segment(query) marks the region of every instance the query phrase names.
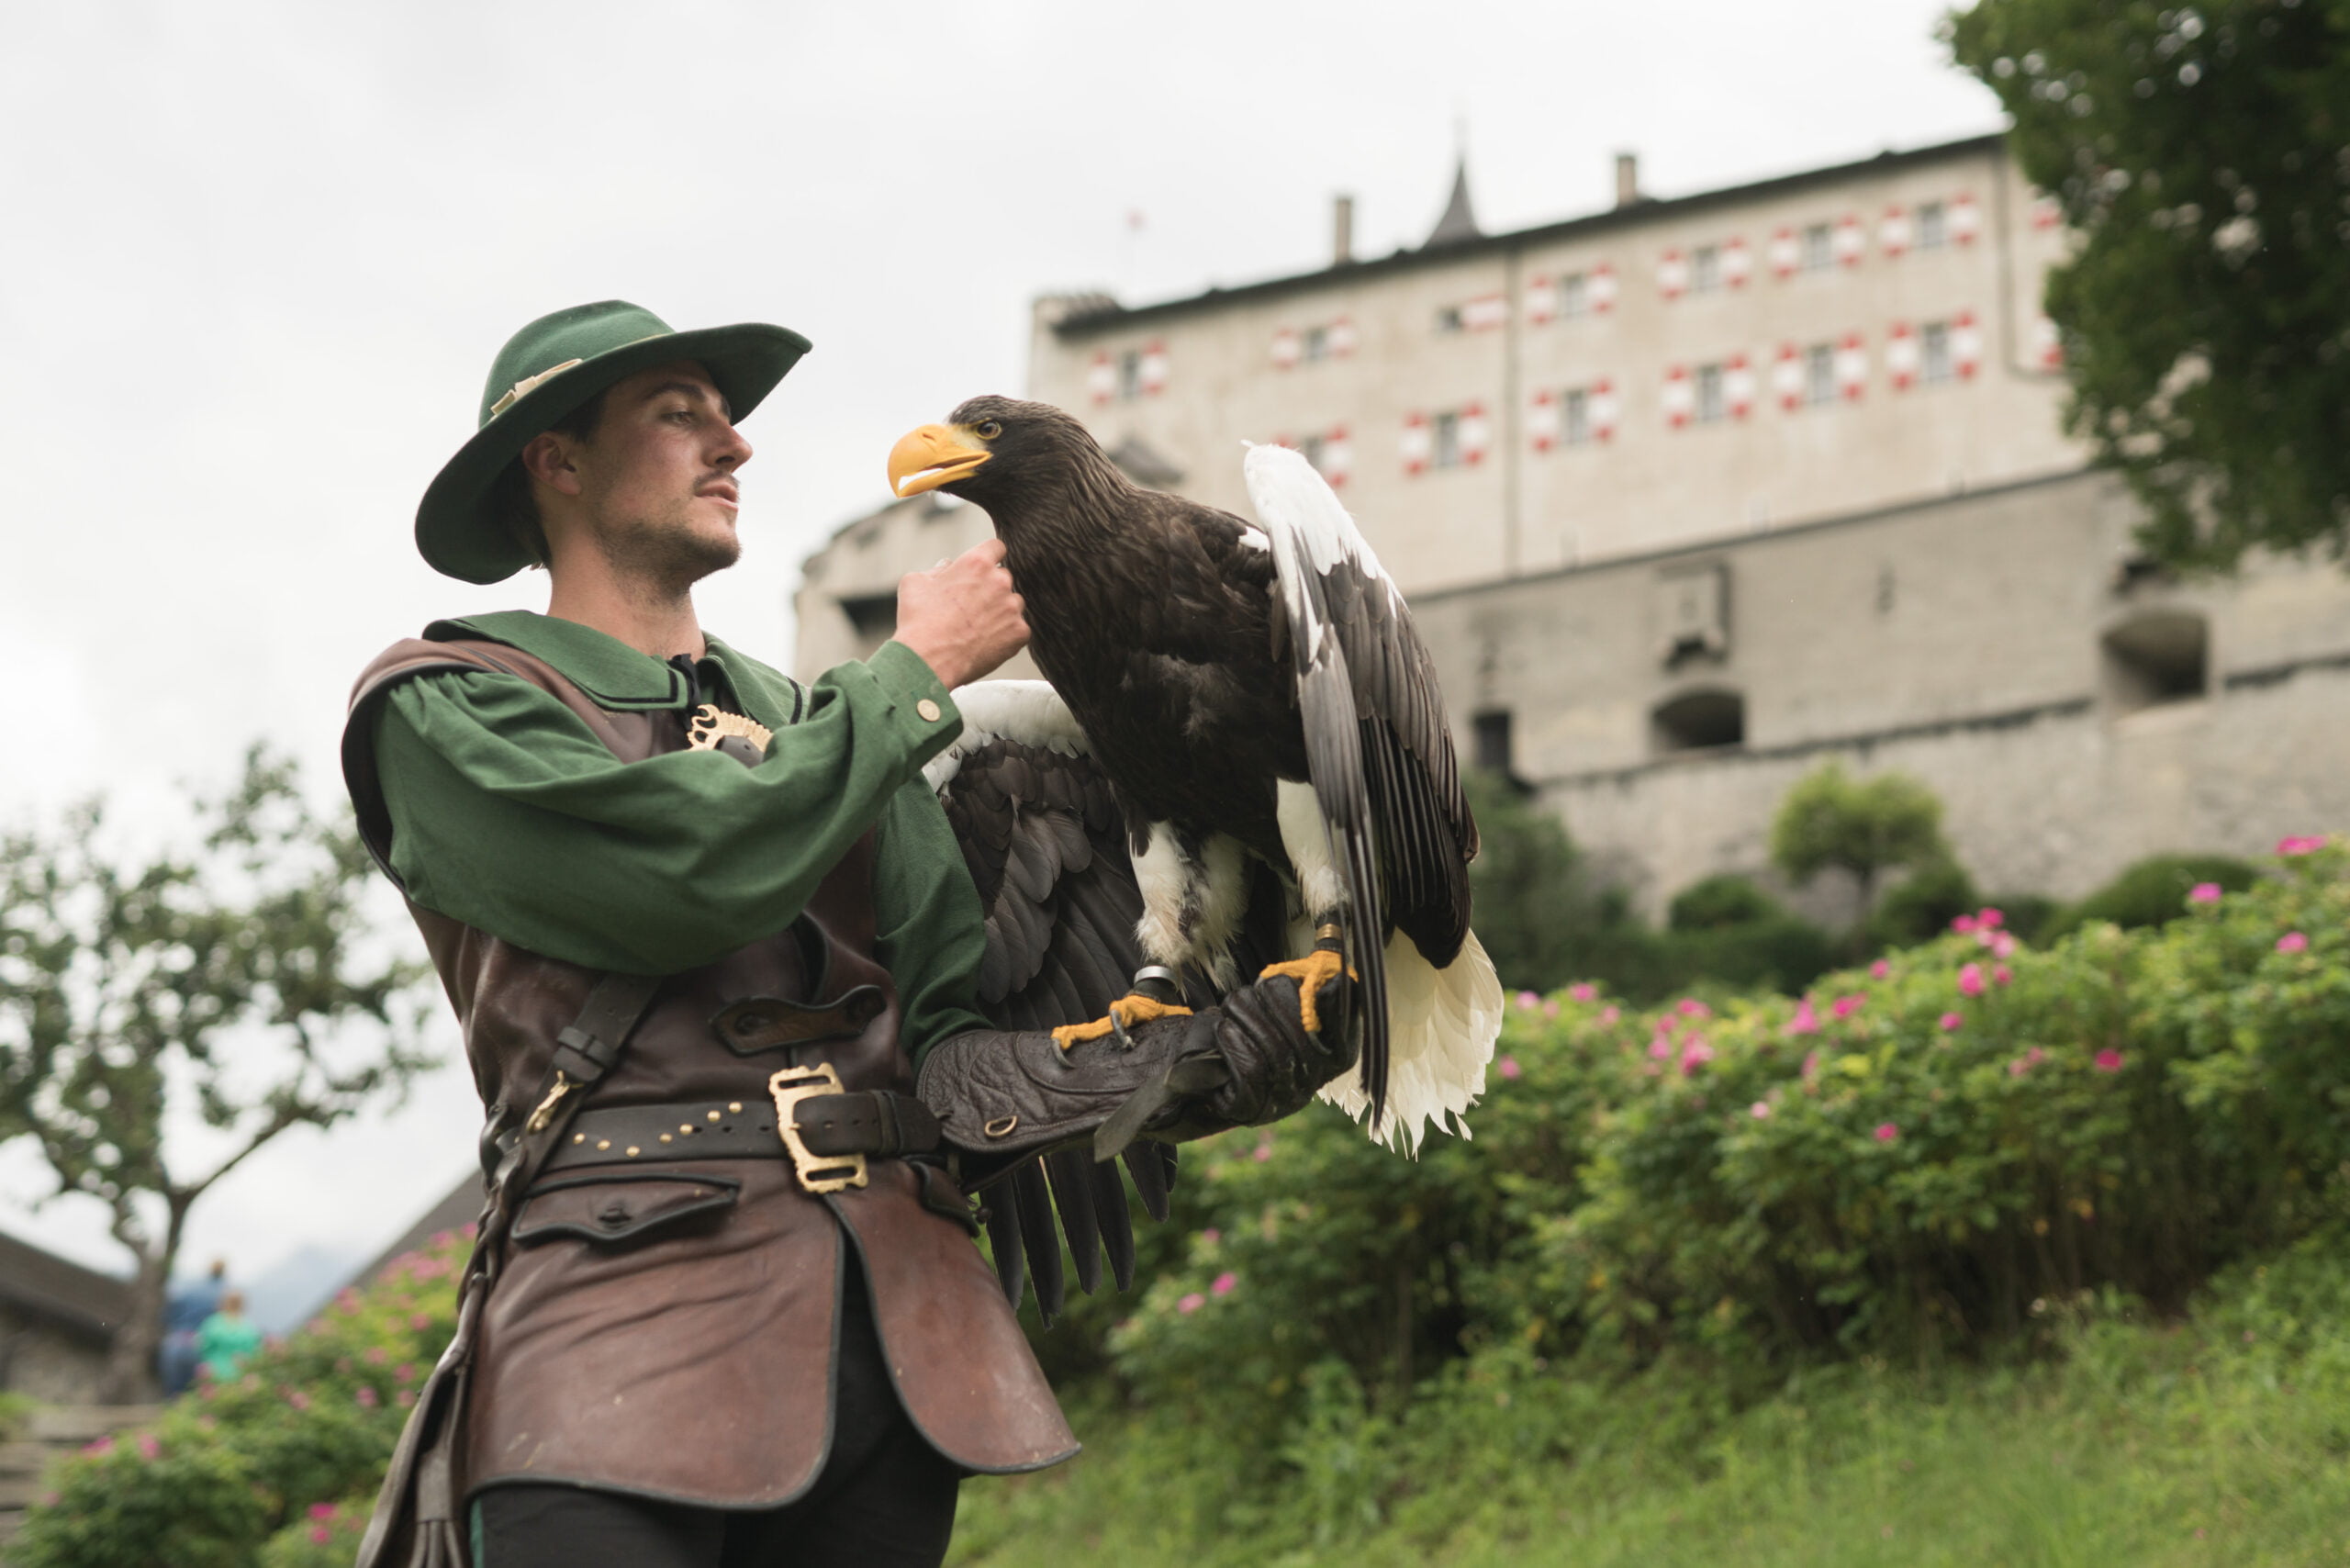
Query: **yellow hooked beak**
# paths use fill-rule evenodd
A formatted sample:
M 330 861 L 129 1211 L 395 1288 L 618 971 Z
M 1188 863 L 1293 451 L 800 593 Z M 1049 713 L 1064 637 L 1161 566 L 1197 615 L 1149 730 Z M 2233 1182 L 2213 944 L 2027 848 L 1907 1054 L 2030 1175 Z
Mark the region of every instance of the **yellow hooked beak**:
M 909 432 L 897 442 L 890 454 L 888 471 L 893 494 L 901 498 L 934 489 L 962 477 L 990 460 L 990 455 L 978 437 L 966 428 L 928 423 Z

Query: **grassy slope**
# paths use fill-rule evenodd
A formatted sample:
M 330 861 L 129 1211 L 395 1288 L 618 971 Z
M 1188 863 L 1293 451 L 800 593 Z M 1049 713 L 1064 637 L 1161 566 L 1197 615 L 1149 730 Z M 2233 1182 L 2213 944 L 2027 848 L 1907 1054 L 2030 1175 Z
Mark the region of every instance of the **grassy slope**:
M 1080 1414 L 1089 1453 L 1054 1475 L 968 1485 L 954 1562 L 977 1565 L 1065 1560 L 1102 1551 L 1124 1568 L 1232 1563 L 1516 1565 L 1957 1565 L 2017 1568 L 2350 1563 L 2350 1265 L 2338 1240 L 2226 1287 L 2188 1325 L 2147 1326 L 2109 1312 L 2057 1330 L 2064 1356 L 2028 1367 L 1920 1374 L 1857 1365 L 1818 1371 L 1737 1414 L 1709 1414 L 1711 1382 L 1687 1367 L 1654 1369 L 1628 1384 L 1603 1387 L 1532 1372 L 1463 1378 L 1420 1404 L 1403 1433 L 1358 1419 L 1291 1439 L 1278 1462 L 1237 1462 L 1226 1437 L 1137 1415 Z

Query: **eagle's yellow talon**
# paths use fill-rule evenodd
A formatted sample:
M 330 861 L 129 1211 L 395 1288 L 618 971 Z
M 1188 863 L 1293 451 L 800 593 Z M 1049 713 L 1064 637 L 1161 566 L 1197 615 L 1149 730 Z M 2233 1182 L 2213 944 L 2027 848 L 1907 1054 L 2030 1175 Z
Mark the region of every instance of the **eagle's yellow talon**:
M 1185 1006 L 1159 1002 L 1147 995 L 1133 993 L 1110 1003 L 1110 1012 L 1128 1028 L 1144 1021 L 1163 1017 L 1191 1015 L 1192 1010 Z M 1113 1032 L 1112 1017 L 1106 1016 L 1091 1022 L 1057 1026 L 1050 1031 L 1059 1047 L 1066 1050 L 1080 1043 L 1099 1038 Z
M 1329 949 L 1318 947 L 1304 958 L 1266 967 L 1259 974 L 1260 980 L 1279 975 L 1293 979 L 1299 983 L 1301 1025 L 1309 1033 L 1318 1033 L 1320 1026 L 1317 1003 L 1318 990 L 1336 977 L 1345 966 L 1341 955 Z

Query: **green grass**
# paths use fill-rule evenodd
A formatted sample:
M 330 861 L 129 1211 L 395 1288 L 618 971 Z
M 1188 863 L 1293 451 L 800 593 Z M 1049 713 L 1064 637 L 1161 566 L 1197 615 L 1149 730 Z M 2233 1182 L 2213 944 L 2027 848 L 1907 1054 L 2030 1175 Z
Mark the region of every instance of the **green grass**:
M 1458 1366 L 1394 1422 L 1364 1414 L 1348 1388 L 1315 1403 L 1304 1429 L 1279 1437 L 1216 1430 L 1210 1420 L 1080 1405 L 1075 1416 L 1089 1451 L 1056 1473 L 967 1484 L 954 1562 L 974 1567 L 1104 1555 L 1125 1568 L 1182 1564 L 1510 1565 L 1995 1568 L 2350 1563 L 2350 1263 L 2337 1239 L 2223 1284 L 2188 1323 L 2149 1324 L 2114 1304 L 2049 1317 L 2039 1356 L 2000 1368 L 1897 1369 L 1853 1363 L 1810 1369 L 1731 1410 L 1724 1373 L 1682 1361 L 1623 1380 L 1558 1372 L 1505 1354 Z

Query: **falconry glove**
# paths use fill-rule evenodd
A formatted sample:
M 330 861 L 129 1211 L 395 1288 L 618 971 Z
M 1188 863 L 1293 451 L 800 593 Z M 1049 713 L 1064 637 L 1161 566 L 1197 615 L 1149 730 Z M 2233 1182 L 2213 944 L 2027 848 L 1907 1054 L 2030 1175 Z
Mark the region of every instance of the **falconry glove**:
M 929 1052 L 919 1073 L 918 1093 L 941 1121 L 945 1141 L 956 1152 L 967 1189 L 981 1188 L 1034 1156 L 1091 1139 L 1096 1160 L 1112 1159 L 1137 1136 L 1172 1144 L 1292 1114 L 1355 1061 L 1348 980 L 1326 982 L 1316 995 L 1324 1032 L 1310 1032 L 1301 1022 L 1298 981 L 1275 976 L 1230 993 L 1220 1005 L 1190 1016 L 1160 1018 L 1064 1049 L 1046 1031 L 971 1031 L 950 1037 Z

